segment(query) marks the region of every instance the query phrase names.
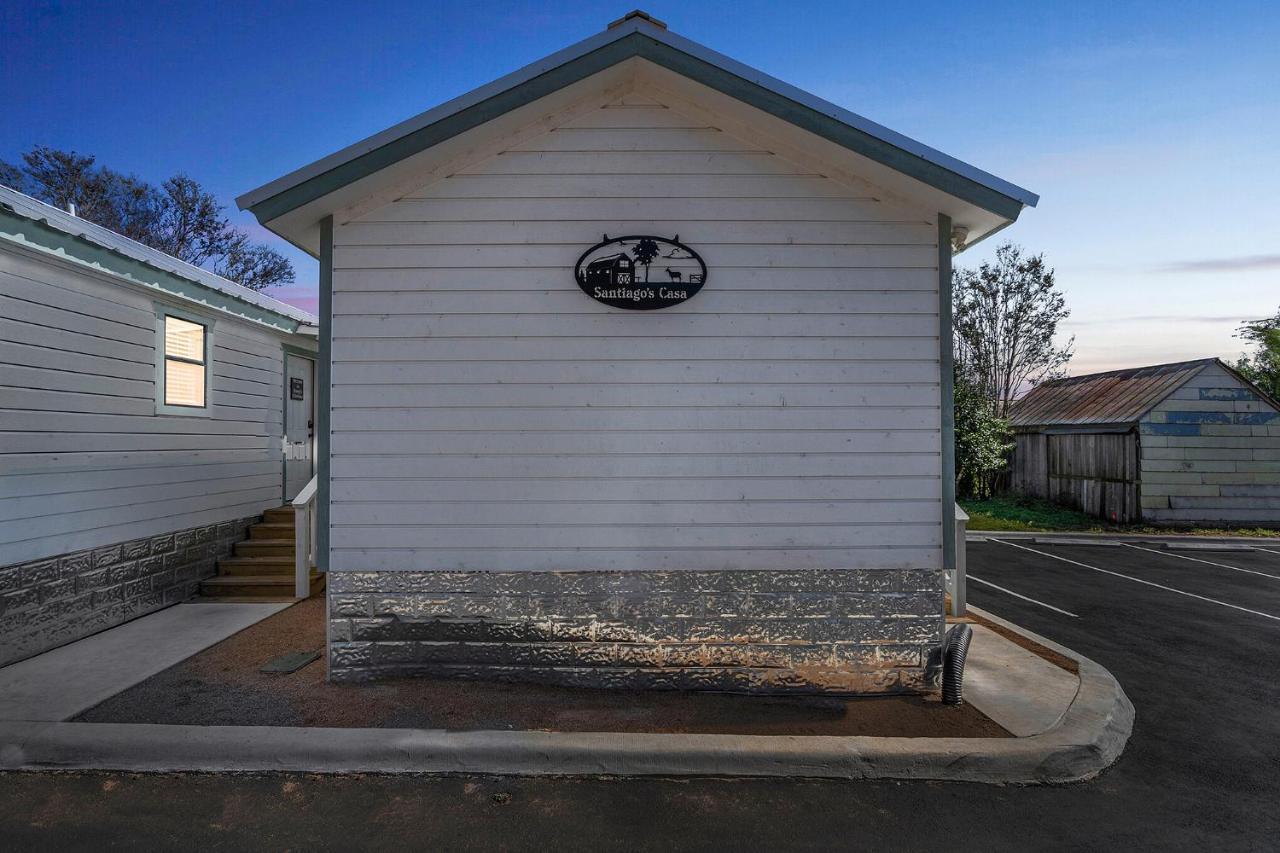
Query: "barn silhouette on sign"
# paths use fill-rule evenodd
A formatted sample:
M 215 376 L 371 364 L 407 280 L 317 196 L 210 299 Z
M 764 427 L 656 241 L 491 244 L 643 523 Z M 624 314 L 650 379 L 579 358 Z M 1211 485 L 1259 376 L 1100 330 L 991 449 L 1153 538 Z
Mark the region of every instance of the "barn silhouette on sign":
M 586 284 L 591 285 L 616 286 L 624 286 L 634 284 L 634 260 L 626 254 L 620 252 L 603 257 L 588 263 L 583 273 Z

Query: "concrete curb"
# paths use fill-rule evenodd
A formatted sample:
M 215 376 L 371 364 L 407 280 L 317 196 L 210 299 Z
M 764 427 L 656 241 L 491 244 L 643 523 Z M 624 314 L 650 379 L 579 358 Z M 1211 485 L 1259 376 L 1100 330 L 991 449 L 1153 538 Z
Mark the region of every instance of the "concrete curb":
M 1120 755 L 1132 729 L 1134 710 L 1117 681 L 1103 667 L 1069 650 L 980 611 L 981 615 L 1078 661 L 1081 684 L 1074 700 L 1058 723 L 1041 734 L 1023 738 L 898 738 L 644 734 L 251 727 L 212 727 L 116 724 L 0 722 L 0 769 L 102 769 L 149 772 L 182 771 L 294 771 L 328 773 L 456 773 L 496 775 L 735 776 L 968 781 L 990 783 L 1066 783 L 1092 778 Z
M 1165 535 L 1155 534 L 1100 533 L 1073 531 L 1000 531 L 966 530 L 966 542 L 980 542 L 990 538 L 1020 540 L 1030 540 L 1039 538 L 1070 539 L 1084 541 L 1119 541 L 1152 543 L 1175 542 L 1221 544 L 1251 544 L 1261 546 L 1269 545 L 1280 549 L 1280 537 L 1207 536 L 1170 533 Z

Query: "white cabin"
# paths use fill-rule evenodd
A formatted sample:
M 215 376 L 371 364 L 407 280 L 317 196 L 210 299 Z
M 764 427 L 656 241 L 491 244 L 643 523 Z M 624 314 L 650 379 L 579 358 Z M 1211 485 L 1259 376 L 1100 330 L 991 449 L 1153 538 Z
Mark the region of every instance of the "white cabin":
M 257 190 L 239 201 L 270 228 L 317 253 L 322 265 L 322 421 L 320 472 L 322 565 L 329 571 L 332 677 L 353 680 L 430 670 L 479 677 L 741 689 L 920 690 L 923 655 L 942 627 L 942 571 L 951 542 L 949 278 L 952 242 L 974 241 L 1011 222 L 1035 196 L 685 40 L 639 12 L 601 34 Z M 574 265 L 597 245 L 625 235 L 690 247 L 706 265 L 698 291 L 659 310 L 631 310 L 594 298 Z M 688 278 L 661 254 L 648 260 L 633 248 L 626 287 L 671 286 Z M 723 666 L 635 666 L 706 641 L 730 647 Z M 443 660 L 432 643 L 503 638 L 524 648 L 484 661 L 470 650 Z M 826 678 L 794 678 L 804 655 L 825 655 L 835 672 Z M 785 663 L 764 664 L 753 648 L 782 641 L 795 645 Z M 568 643 L 576 664 L 558 664 L 550 648 Z M 871 665 L 876 646 L 899 663 Z

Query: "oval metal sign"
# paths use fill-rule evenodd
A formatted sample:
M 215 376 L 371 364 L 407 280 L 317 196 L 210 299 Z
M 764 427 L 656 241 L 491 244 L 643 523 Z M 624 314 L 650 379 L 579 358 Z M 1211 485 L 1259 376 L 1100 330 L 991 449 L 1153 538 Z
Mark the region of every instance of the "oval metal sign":
M 631 235 L 612 239 L 604 234 L 604 240 L 583 253 L 575 266 L 575 276 L 580 288 L 594 299 L 613 307 L 632 310 L 656 310 L 676 305 L 696 295 L 705 284 L 707 275 L 706 265 L 697 253 L 679 241 L 678 235 L 671 239 L 646 235 Z

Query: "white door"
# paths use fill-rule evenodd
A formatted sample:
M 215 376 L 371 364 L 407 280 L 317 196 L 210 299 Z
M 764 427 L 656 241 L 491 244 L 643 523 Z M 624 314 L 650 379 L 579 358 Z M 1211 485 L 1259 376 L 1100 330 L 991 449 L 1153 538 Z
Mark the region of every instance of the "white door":
M 285 472 L 285 502 L 292 500 L 313 476 L 314 418 L 314 362 L 310 359 L 286 353 L 285 386 L 284 440 Z

